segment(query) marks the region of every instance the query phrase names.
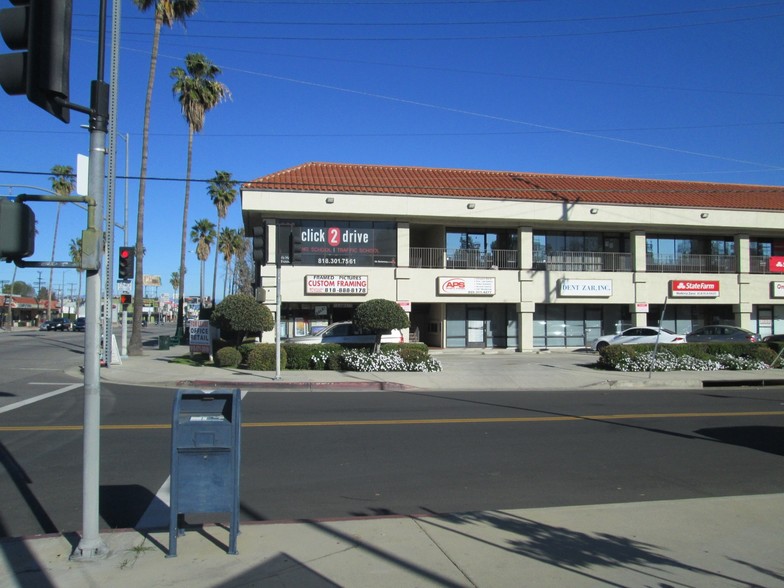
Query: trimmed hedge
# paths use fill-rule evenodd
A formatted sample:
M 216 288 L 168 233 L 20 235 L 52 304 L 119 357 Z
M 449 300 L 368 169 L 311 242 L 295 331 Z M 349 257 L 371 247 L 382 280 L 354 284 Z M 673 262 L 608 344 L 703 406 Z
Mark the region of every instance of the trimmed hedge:
M 264 343 L 260 343 L 255 345 L 248 354 L 247 359 L 247 365 L 248 369 L 256 371 L 272 371 L 276 369 L 276 348 L 275 344 Z M 287 361 L 285 349 L 281 348 L 280 357 L 280 370 L 286 369 Z
M 229 346 L 218 349 L 214 356 L 214 363 L 216 367 L 237 367 L 241 362 L 243 358 L 239 350 L 233 347 L 227 347 Z
M 742 342 L 707 343 L 659 344 L 658 351 L 665 350 L 676 357 L 688 356 L 703 360 L 712 360 L 718 357 L 729 355 L 763 362 L 770 366 L 778 353 L 766 344 Z M 598 366 L 607 369 L 615 369 L 622 361 L 633 360 L 638 357 L 652 352 L 655 346 L 651 344 L 627 345 L 618 344 L 607 346 L 599 352 Z

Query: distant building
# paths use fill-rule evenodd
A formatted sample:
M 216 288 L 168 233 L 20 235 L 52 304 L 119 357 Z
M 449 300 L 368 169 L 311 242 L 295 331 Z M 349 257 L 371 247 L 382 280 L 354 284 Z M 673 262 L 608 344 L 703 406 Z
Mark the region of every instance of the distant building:
M 350 319 L 355 305 L 372 298 L 394 299 L 409 312 L 412 326 L 409 335 L 435 347 L 531 349 L 587 346 L 595 337 L 631 326 L 659 325 L 684 334 L 701 325 L 719 322 L 736 324 L 764 335 L 784 331 L 784 187 L 467 170 L 322 163 L 309 163 L 259 178 L 242 186 L 242 207 L 246 236 L 254 236 L 254 228 L 267 224 L 269 244 L 267 264 L 259 269 L 264 300 L 274 312 L 276 296 L 276 256 L 280 255 L 283 336 L 299 334 L 331 322 Z

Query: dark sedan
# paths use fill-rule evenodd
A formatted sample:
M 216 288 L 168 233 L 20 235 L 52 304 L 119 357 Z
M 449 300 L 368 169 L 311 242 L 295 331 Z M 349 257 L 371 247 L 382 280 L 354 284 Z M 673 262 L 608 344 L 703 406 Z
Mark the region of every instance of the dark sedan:
M 758 334 L 739 327 L 728 325 L 709 325 L 697 329 L 686 335 L 686 341 L 689 343 L 714 342 L 757 342 L 761 339 Z

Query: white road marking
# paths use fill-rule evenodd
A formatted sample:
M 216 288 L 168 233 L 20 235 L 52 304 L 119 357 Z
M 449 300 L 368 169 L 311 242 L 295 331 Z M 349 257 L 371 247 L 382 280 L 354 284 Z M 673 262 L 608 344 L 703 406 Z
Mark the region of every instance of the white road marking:
M 53 397 L 83 386 L 83 383 L 76 383 L 64 387 L 44 394 L 8 405 L 4 407 L 0 408 L 0 414 L 7 412 Z

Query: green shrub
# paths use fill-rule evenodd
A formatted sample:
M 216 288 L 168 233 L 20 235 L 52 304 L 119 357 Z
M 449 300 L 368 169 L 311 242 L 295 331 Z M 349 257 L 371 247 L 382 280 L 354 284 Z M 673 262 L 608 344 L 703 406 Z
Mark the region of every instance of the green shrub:
M 714 362 L 718 364 L 726 364 L 728 355 L 740 359 L 739 366 L 745 362 L 761 362 L 770 366 L 776 356 L 776 352 L 765 344 L 741 342 L 724 342 L 717 343 L 660 344 L 657 352 L 666 352 L 676 359 L 681 358 L 693 358 L 702 362 Z M 618 369 L 618 366 L 628 366 L 638 360 L 645 362 L 643 358 L 653 352 L 655 346 L 651 344 L 642 344 L 638 345 L 611 345 L 601 350 L 597 366 L 606 369 Z
M 237 367 L 242 360 L 242 356 L 239 350 L 233 347 L 226 346 L 219 349 L 214 356 L 214 362 L 216 367 Z
M 276 369 L 276 348 L 275 344 L 263 343 L 259 343 L 248 353 L 247 362 L 248 369 L 258 371 L 272 371 Z M 286 366 L 286 356 L 285 351 L 281 346 L 280 357 L 280 369 L 283 370 Z
M 264 331 L 269 331 L 274 328 L 275 322 L 271 312 L 267 307 L 257 302 L 254 297 L 242 294 L 234 294 L 227 297 L 215 306 L 209 322 L 220 329 L 222 338 L 232 342 L 235 346 L 239 346 L 246 336 L 259 334 Z
M 243 343 L 237 347 L 238 351 L 240 352 L 242 357 L 241 364 L 247 365 L 248 361 L 248 356 L 251 350 L 255 348 L 257 344 L 254 342 L 247 342 Z

